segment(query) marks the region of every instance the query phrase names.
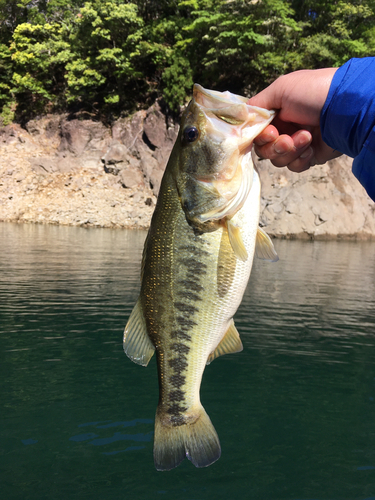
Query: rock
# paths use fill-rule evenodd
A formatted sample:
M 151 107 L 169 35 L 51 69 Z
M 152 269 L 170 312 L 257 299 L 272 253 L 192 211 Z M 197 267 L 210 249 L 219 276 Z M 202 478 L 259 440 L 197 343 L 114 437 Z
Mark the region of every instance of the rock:
M 113 134 L 114 144 L 119 143 L 126 147 L 128 154 L 126 155 L 124 150 L 120 148 L 118 156 L 115 148 L 115 160 L 123 155 L 125 165 L 127 161 L 132 167 L 137 168 L 142 172 L 146 183 L 148 183 L 152 189 L 154 194 L 157 195 L 160 187 L 160 182 L 176 138 L 178 131 L 178 127 L 169 119 L 163 114 L 159 103 L 155 103 L 147 112 L 140 111 L 134 114 L 131 118 L 119 120 L 113 125 Z M 105 156 L 106 171 L 118 174 L 121 168 L 117 161 L 114 168 L 109 167 L 109 160 L 112 155 L 110 149 Z
M 351 171 L 352 159 L 342 156 L 323 165 L 313 167 L 301 174 L 290 172 L 287 168 L 282 169 L 276 168 L 267 160 L 256 161 L 260 175 L 262 187 L 261 214 L 261 225 L 266 228 L 267 233 L 277 237 L 294 237 L 312 239 L 343 238 L 366 238 L 375 237 L 374 203 L 367 195 L 365 191 L 353 175 Z
M 52 147 L 56 148 L 61 140 L 60 132 L 61 128 L 61 121 L 65 116 L 49 114 L 44 117 L 36 119 L 31 120 L 26 123 L 25 127 L 29 134 L 34 138 L 41 144 L 46 147 Z
M 115 176 L 119 175 L 120 169 L 113 165 L 105 165 L 104 167 L 104 171 L 109 174 L 113 174 Z
M 144 186 L 144 179 L 142 174 L 139 170 L 132 167 L 129 167 L 129 168 L 121 170 L 120 174 L 119 175 L 119 180 L 125 189 L 126 188 L 131 188 Z
M 19 145 L 23 145 L 23 147 L 30 147 L 30 143 L 32 146 L 32 140 L 30 136 L 20 125 L 16 124 L 10 124 L 8 125 L 0 127 L 0 144 L 5 145 L 10 145 L 10 144 L 18 146 Z
M 106 153 L 102 159 L 105 165 L 111 165 L 125 162 L 129 163 L 128 159 L 130 155 L 129 156 L 128 148 L 124 145 L 116 141 L 113 141 Z
M 117 141 L 114 141 L 102 159 L 105 172 L 116 176 L 119 175 L 119 181 L 123 187 L 127 188 L 144 185 L 144 177 L 140 169 L 141 164 L 139 160 L 131 155 L 127 147 Z
M 158 169 L 154 169 L 156 170 L 153 170 L 151 175 L 149 179 L 150 186 L 155 196 L 157 196 L 159 192 L 162 178 L 163 176 L 163 171 Z
M 133 155 L 136 150 L 135 146 L 137 141 L 142 140 L 143 131 L 143 127 L 144 121 L 146 117 L 147 112 L 142 110 L 136 113 L 130 117 L 117 120 L 114 124 L 112 128 L 112 136 L 113 140 L 122 143 Z
M 144 121 L 143 128 L 144 133 L 148 141 L 153 149 L 157 148 L 161 148 L 165 145 L 166 139 L 167 128 L 166 127 L 166 117 L 161 111 L 159 104 L 155 103 L 147 112 L 146 117 Z
M 63 120 L 61 123 L 61 141 L 58 149 L 60 153 L 69 153 L 75 156 L 79 156 L 84 153 L 96 151 L 101 156 L 108 147 L 111 141 L 111 135 L 110 130 L 101 123 L 88 120 L 80 120 L 74 119 L 72 120 Z
M 28 158 L 31 165 L 31 168 L 34 172 L 42 174 L 51 173 L 66 173 L 76 171 L 80 169 L 82 165 L 79 159 L 73 158 L 61 158 L 57 157 L 53 158 L 44 157 L 40 157 L 36 158 Z
M 70 120 L 65 116 L 50 115 L 26 123 L 26 130 L 15 124 L 0 128 L 0 221 L 20 221 L 107 227 L 148 227 L 164 170 L 178 132 L 178 126 L 164 115 L 159 105 L 155 105 L 146 111 L 139 111 L 130 117 L 116 121 L 111 129 L 100 123 L 87 120 Z M 375 206 L 351 172 L 351 158 L 341 157 L 324 165 L 315 167 L 301 174 L 273 167 L 269 161 L 256 161 L 262 182 L 261 223 L 268 233 L 276 237 L 320 239 L 335 238 L 375 238 Z
M 9 144 L 18 140 L 19 133 L 20 129 L 20 127 L 14 124 L 10 125 L 6 126 L 0 127 L 0 142 L 3 144 Z

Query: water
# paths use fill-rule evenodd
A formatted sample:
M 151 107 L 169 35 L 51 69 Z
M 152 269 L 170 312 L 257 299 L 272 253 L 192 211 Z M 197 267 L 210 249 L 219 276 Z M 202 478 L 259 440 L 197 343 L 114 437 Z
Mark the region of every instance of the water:
M 153 422 L 158 394 L 155 360 L 145 369 L 130 362 L 121 349 L 122 331 L 138 294 L 141 251 L 145 232 L 8 224 L 0 224 L 0 498 L 5 500 L 82 499 L 155 499 L 207 500 L 211 499 L 292 500 L 375 500 L 375 243 L 276 241 L 279 263 L 255 262 L 250 282 L 235 321 L 243 339 L 244 352 L 216 359 L 205 371 L 201 393 L 202 401 L 217 430 L 222 444 L 222 458 L 209 468 L 196 469 L 186 460 L 175 470 L 163 473 L 154 471 L 152 455 Z

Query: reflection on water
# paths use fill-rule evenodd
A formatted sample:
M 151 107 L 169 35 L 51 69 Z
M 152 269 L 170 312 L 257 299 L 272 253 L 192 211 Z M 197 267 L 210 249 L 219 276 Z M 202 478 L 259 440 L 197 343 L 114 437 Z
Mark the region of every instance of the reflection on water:
M 219 358 L 206 369 L 202 386 L 202 401 L 217 430 L 222 444 L 222 457 L 214 466 L 199 470 L 187 462 L 168 474 L 154 471 L 152 455 L 153 420 L 158 396 L 155 359 L 146 370 L 130 362 L 122 351 L 122 331 L 138 294 L 140 261 L 145 232 L 29 225 L 0 224 L 0 488 L 4 499 L 121 499 L 180 498 L 184 500 L 242 498 L 258 500 L 289 499 L 375 499 L 375 255 L 373 243 L 275 241 L 280 260 L 277 264 L 255 261 L 251 279 L 235 321 L 244 343 L 244 352 Z
M 109 445 L 118 441 L 126 441 L 149 442 L 152 440 L 153 432 L 151 431 L 147 433 L 129 434 L 124 434 L 120 432 L 116 432 L 109 436 L 100 438 L 100 435 L 91 432 L 78 434 L 69 438 L 70 441 L 79 442 L 85 441 L 92 445 L 99 446 Z M 119 422 L 93 422 L 81 424 L 77 427 L 88 427 L 96 429 L 107 429 L 129 427 L 133 427 L 140 423 L 152 424 L 154 420 L 148 419 L 135 419 L 131 421 Z M 143 449 L 146 446 L 130 446 L 125 449 L 110 451 L 103 451 L 103 455 L 112 455 L 126 451 L 131 451 Z

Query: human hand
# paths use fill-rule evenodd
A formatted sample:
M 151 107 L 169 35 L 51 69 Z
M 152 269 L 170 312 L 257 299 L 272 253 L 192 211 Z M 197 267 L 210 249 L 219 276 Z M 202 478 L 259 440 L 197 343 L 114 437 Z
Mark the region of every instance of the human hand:
M 325 102 L 333 76 L 337 68 L 327 68 L 316 70 L 303 70 L 288 74 L 279 78 L 264 90 L 249 100 L 248 104 L 278 111 L 274 121 L 254 140 L 255 151 L 260 157 L 270 159 L 275 166 L 280 167 L 286 166 L 292 171 L 301 172 L 316 164 L 321 164 L 342 154 L 323 143 L 320 127 L 320 114 Z

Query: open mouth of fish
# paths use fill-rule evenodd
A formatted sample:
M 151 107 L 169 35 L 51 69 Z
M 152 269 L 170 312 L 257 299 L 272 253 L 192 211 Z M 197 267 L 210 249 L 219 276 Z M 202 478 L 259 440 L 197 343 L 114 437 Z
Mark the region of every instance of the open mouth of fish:
M 275 112 L 256 107 L 246 104 L 248 98 L 227 92 L 221 92 L 204 89 L 200 84 L 195 84 L 193 91 L 193 101 L 206 118 L 206 133 L 212 142 L 217 143 L 222 150 L 227 152 L 228 156 L 225 169 L 208 179 L 196 177 L 196 182 L 200 183 L 206 190 L 216 194 L 216 200 L 212 202 L 212 207 L 204 207 L 205 211 L 199 213 L 198 206 L 195 215 L 201 223 L 222 219 L 226 217 L 230 219 L 243 205 L 252 187 L 253 173 L 253 165 L 251 154 L 254 139 L 274 118 Z

